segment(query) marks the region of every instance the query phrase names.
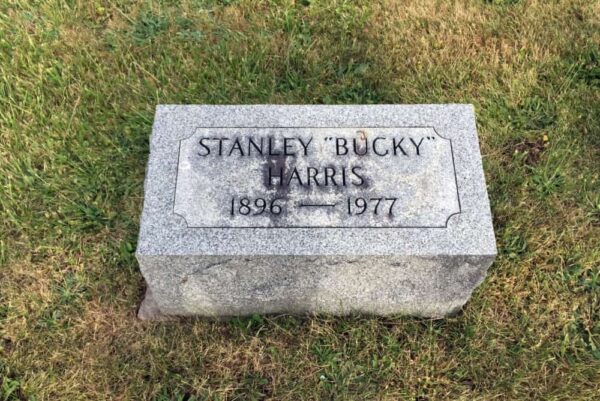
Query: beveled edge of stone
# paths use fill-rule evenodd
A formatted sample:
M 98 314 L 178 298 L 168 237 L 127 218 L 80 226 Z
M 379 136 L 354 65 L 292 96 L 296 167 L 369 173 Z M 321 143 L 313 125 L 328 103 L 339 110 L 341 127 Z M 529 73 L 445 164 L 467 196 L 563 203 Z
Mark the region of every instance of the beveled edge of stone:
M 490 208 L 483 172 L 475 121 L 474 108 L 469 104 L 444 104 L 440 105 L 231 105 L 157 105 L 153 128 L 145 185 L 145 196 L 136 255 L 401 255 L 497 255 Z M 197 127 L 264 127 L 322 127 L 433 126 L 440 135 L 453 141 L 456 176 L 463 213 L 449 217 L 447 229 L 372 228 L 188 228 L 183 219 L 173 213 L 179 140 L 190 136 Z

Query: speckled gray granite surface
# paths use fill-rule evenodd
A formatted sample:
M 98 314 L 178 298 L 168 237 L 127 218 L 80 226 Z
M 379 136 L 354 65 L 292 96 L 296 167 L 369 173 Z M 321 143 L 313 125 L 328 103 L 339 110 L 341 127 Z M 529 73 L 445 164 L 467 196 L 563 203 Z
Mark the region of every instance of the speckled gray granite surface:
M 136 254 L 149 290 L 137 316 L 143 319 L 159 319 L 169 315 L 232 316 L 260 313 L 292 313 L 319 312 L 341 314 L 360 312 L 385 315 L 398 313 L 438 318 L 459 311 L 481 280 L 497 254 L 472 105 L 452 105 L 296 106 L 263 105 L 249 106 L 197 106 L 161 105 L 157 107 L 146 175 L 144 205 Z

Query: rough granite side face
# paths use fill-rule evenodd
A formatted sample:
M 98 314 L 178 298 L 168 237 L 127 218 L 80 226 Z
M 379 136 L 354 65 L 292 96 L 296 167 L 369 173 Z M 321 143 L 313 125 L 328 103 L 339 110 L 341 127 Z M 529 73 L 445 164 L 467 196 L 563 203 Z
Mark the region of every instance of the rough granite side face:
M 145 200 L 136 255 L 149 289 L 137 315 L 143 319 L 163 319 L 171 315 L 225 317 L 260 313 L 407 314 L 430 317 L 442 317 L 460 310 L 482 280 L 497 254 L 472 105 L 436 105 L 314 106 L 301 105 L 213 106 L 158 105 L 156 112 L 145 184 Z

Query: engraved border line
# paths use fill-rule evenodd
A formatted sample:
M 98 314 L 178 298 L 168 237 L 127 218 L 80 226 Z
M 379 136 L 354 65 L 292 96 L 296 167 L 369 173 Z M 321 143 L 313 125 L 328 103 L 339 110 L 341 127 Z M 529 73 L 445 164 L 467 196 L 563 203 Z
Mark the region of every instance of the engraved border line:
M 312 126 L 273 126 L 269 127 L 261 126 L 254 126 L 206 127 L 198 126 L 193 129 L 193 133 L 185 138 L 179 139 L 175 185 L 173 197 L 173 213 L 181 218 L 185 221 L 187 228 L 202 229 L 304 229 L 315 228 L 348 229 L 365 229 L 369 228 L 376 229 L 395 229 L 399 228 L 406 229 L 444 229 L 448 228 L 448 222 L 453 216 L 461 214 L 462 210 L 460 198 L 452 140 L 441 135 L 437 131 L 434 126 L 384 126 L 358 127 L 354 126 L 342 127 Z M 185 216 L 175 212 L 175 205 L 181 148 L 182 141 L 189 139 L 195 135 L 197 129 L 351 129 L 354 128 L 377 129 L 383 129 L 400 128 L 404 129 L 419 128 L 431 128 L 437 136 L 445 140 L 449 141 L 455 181 L 459 211 L 451 214 L 447 218 L 444 226 L 345 226 L 263 226 L 259 227 L 253 226 L 190 226 Z

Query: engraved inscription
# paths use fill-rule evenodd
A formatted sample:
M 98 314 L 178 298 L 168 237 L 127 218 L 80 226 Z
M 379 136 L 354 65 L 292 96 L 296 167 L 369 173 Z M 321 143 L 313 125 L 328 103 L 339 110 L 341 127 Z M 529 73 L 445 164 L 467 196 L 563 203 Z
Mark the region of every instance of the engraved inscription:
M 197 128 L 194 134 L 180 142 L 174 212 L 184 218 L 189 227 L 426 227 L 444 228 L 452 215 L 460 213 L 460 202 L 457 189 L 451 141 L 442 137 L 431 127 L 359 128 Z

